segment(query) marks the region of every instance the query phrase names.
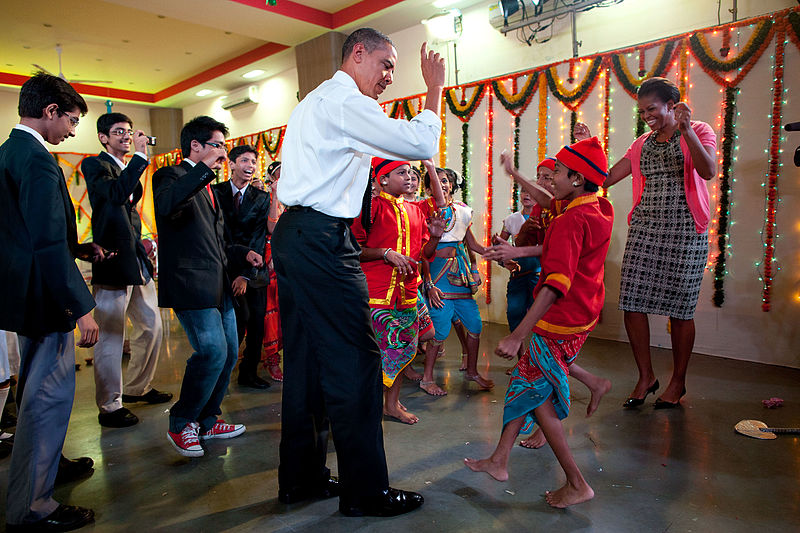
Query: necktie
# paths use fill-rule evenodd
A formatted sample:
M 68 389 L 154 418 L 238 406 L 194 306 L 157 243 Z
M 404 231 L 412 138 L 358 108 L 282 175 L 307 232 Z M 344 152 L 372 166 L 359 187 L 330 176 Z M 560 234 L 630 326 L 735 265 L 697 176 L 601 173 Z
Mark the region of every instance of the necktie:
M 214 196 L 210 183 L 206 185 L 206 190 L 209 195 L 213 210 L 214 209 L 216 209 Z
M 237 191 L 235 195 L 234 196 L 234 213 L 238 213 L 241 205 L 242 195 L 241 191 Z

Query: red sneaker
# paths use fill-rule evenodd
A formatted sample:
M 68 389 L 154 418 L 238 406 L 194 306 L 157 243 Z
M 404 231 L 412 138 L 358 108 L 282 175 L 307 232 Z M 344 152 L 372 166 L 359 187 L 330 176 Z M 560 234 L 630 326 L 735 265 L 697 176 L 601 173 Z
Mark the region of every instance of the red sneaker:
M 193 422 L 186 425 L 180 433 L 168 432 L 167 436 L 169 441 L 179 454 L 188 457 L 200 457 L 204 455 L 204 451 L 200 444 L 198 437 L 199 425 Z
M 212 427 L 212 428 L 198 437 L 202 440 L 215 439 L 227 439 L 236 437 L 245 432 L 246 428 L 243 424 L 227 424 L 223 419 L 218 419 Z

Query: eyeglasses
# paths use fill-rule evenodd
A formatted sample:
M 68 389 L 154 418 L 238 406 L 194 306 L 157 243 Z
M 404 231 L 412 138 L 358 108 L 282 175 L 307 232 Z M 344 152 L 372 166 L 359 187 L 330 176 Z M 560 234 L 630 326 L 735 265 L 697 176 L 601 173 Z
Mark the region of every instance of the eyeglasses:
M 130 129 L 128 129 L 116 128 L 118 129 L 110 130 L 109 134 L 116 136 L 124 136 L 125 134 L 133 136 L 134 130 Z
M 213 146 L 212 147 L 219 149 L 224 147 L 224 143 L 215 142 L 211 141 L 207 141 L 202 144 Z
M 58 115 L 62 116 L 66 115 L 69 119 L 72 126 L 73 127 L 77 127 L 79 123 L 79 117 L 74 116 L 69 114 L 69 113 L 58 110 Z

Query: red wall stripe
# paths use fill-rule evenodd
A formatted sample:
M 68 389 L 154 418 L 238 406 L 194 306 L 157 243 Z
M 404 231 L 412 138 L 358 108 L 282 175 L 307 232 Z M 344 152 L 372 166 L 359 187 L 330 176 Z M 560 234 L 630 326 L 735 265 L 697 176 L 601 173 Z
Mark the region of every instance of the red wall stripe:
M 156 102 L 211 80 L 215 78 L 264 58 L 290 48 L 288 46 L 276 43 L 267 43 L 251 51 L 215 66 L 200 73 L 155 93 L 154 96 Z
M 402 0 L 362 0 L 356 4 L 342 9 L 332 14 L 333 21 L 332 28 L 337 28 L 373 14 L 377 12 L 402 2 Z
M 279 0 L 275 6 L 268 6 L 265 0 L 233 0 L 234 1 L 252 7 L 285 16 L 305 22 L 332 29 L 333 27 L 333 15 L 330 13 L 287 0 Z

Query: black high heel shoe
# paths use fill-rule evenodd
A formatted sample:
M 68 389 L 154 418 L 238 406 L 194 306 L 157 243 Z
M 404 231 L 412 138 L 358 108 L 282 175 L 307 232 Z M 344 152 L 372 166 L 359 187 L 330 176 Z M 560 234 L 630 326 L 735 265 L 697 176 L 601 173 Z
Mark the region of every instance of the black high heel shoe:
M 654 409 L 671 409 L 676 408 L 680 406 L 680 400 L 686 393 L 686 389 L 684 387 L 678 401 L 676 402 L 671 402 L 665 401 L 660 398 L 656 398 L 654 405 Z
M 660 386 L 657 378 L 654 383 L 646 390 L 643 398 L 637 398 L 629 397 L 623 404 L 623 408 L 630 408 L 637 407 L 643 404 L 647 396 L 648 395 L 656 392 Z

